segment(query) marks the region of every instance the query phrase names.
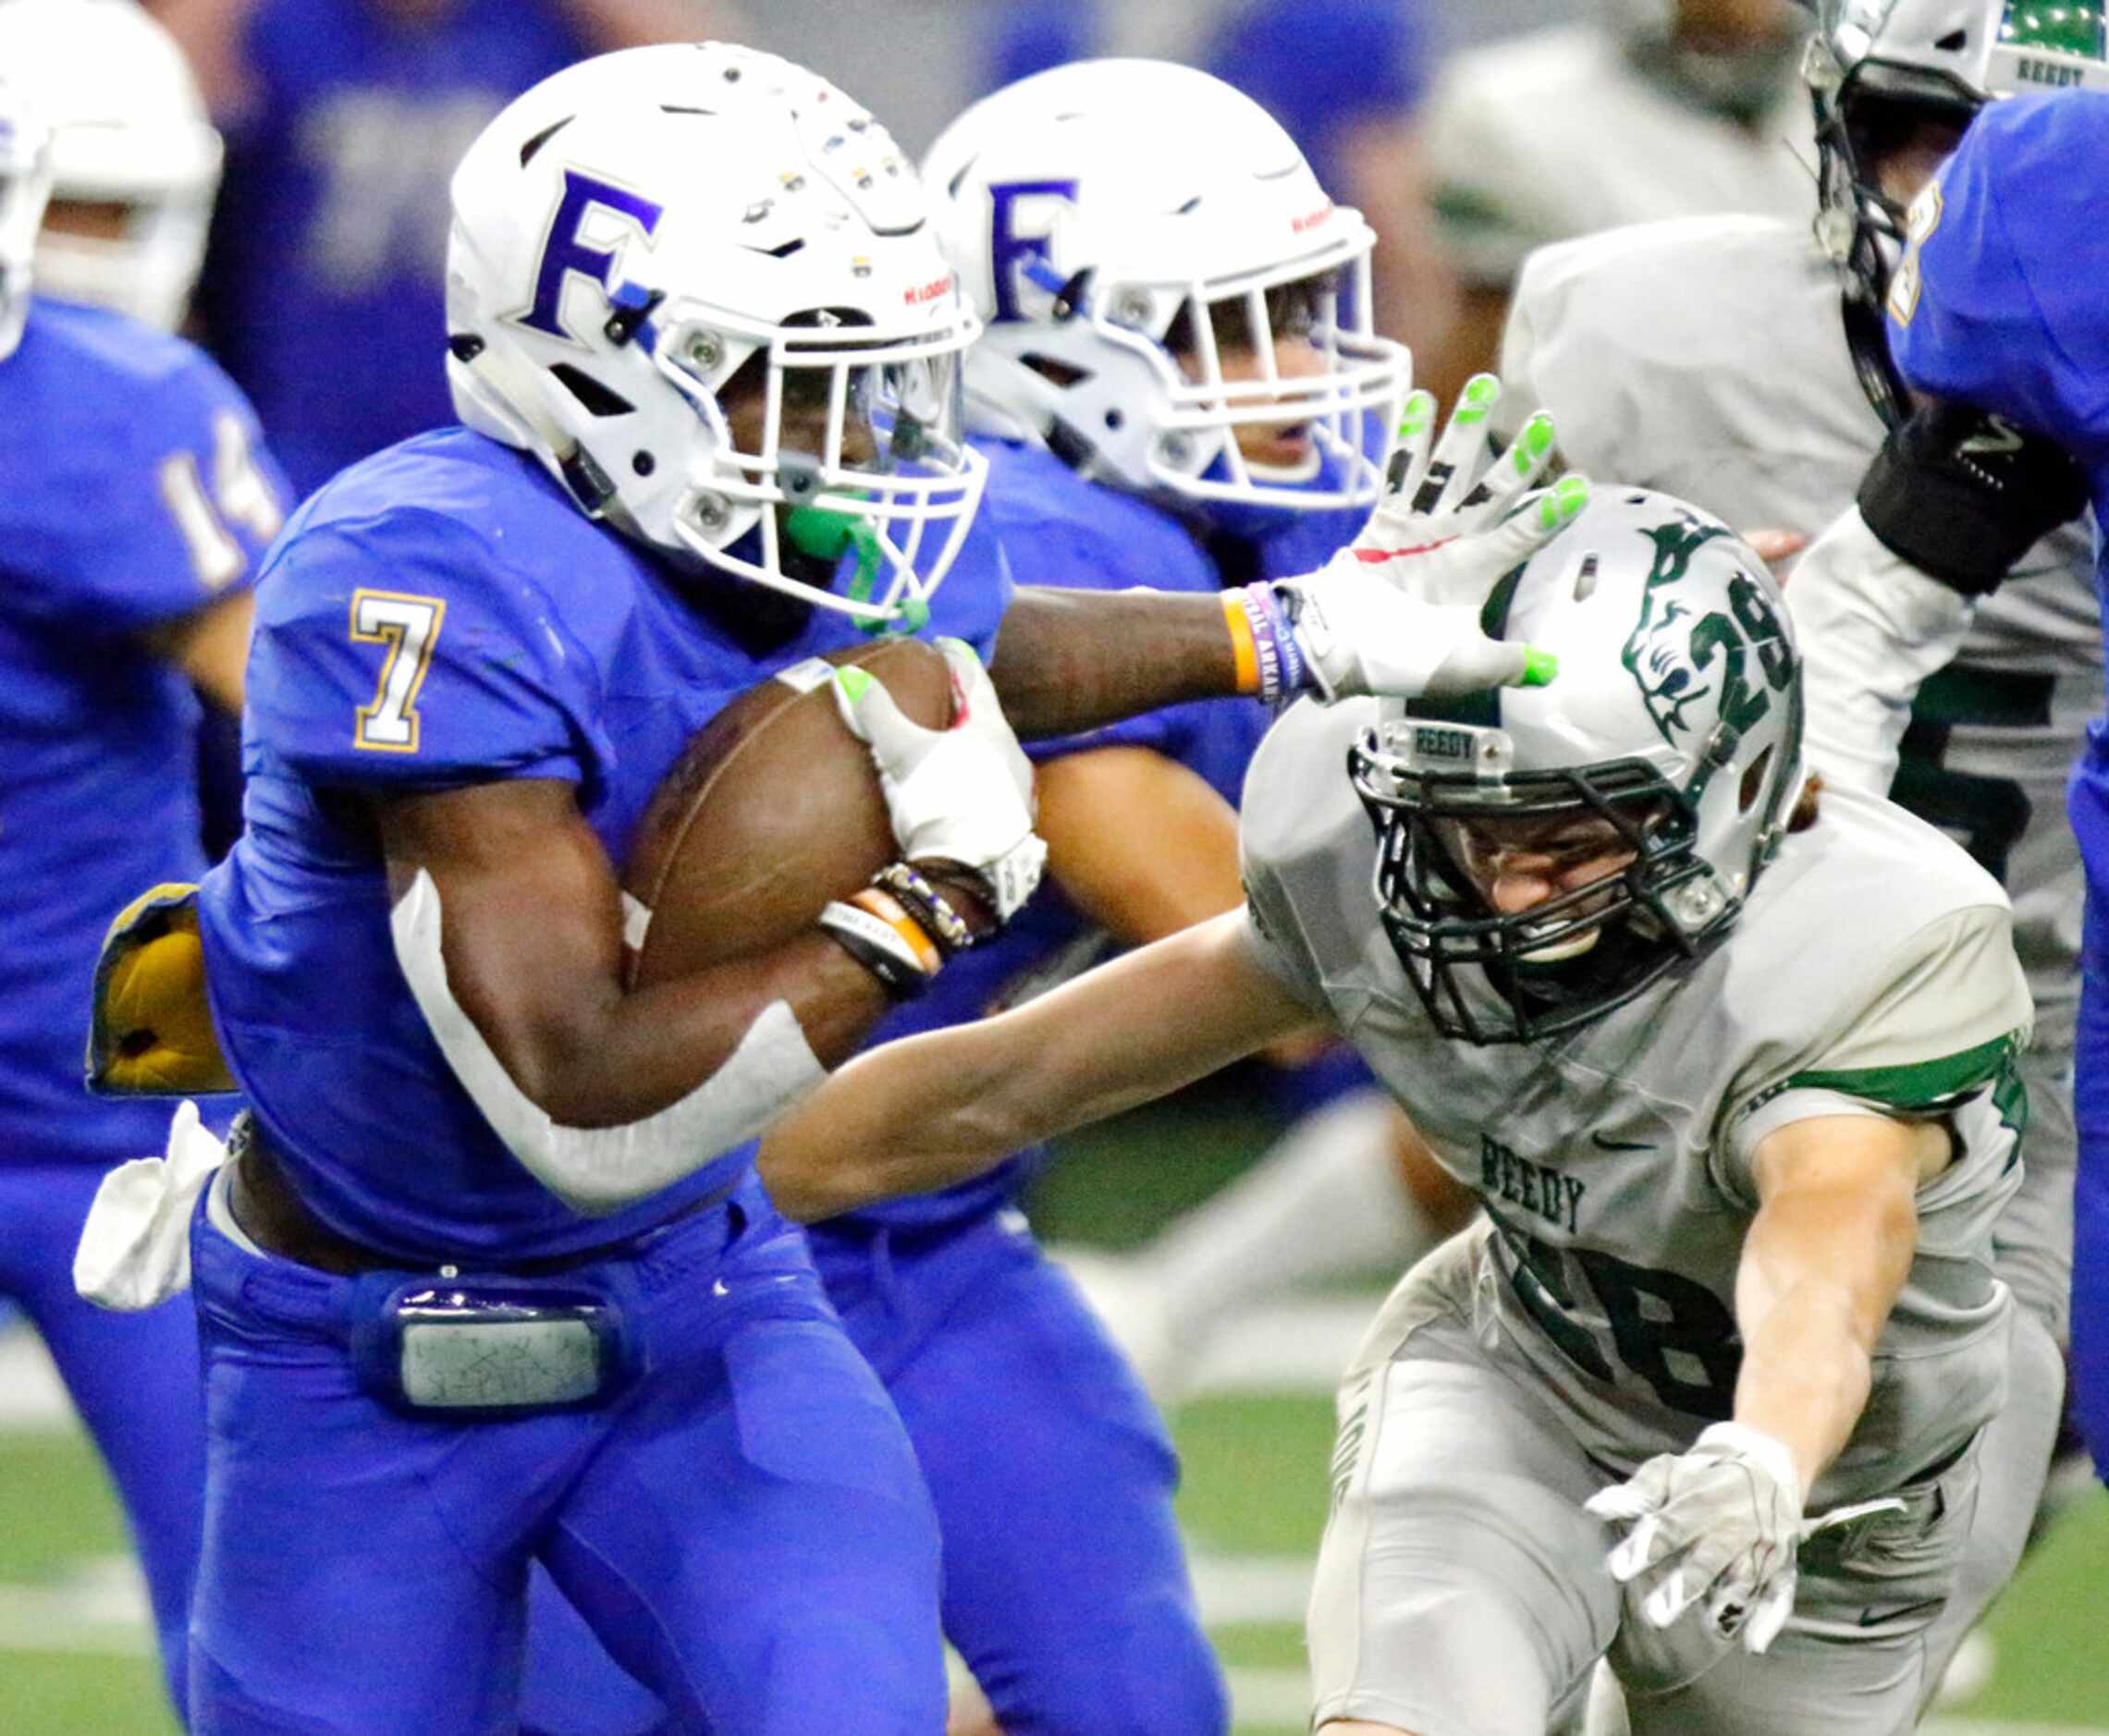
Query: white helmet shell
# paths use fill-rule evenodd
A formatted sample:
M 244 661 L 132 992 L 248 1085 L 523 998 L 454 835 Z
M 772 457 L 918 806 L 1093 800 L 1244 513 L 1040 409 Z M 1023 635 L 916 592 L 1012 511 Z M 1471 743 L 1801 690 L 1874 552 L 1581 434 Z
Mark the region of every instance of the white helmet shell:
M 0 69 L 0 359 L 11 355 L 20 342 L 31 290 L 35 243 L 50 188 L 49 134 L 20 84 Z
M 1370 333 L 1368 258 L 1375 238 L 1357 212 L 1333 204 L 1288 134 L 1253 100 L 1212 76 L 1167 62 L 1115 59 L 1077 62 L 1019 81 L 974 104 L 944 131 L 925 160 L 947 251 L 988 329 L 968 366 L 969 415 L 977 431 L 1048 444 L 1082 470 L 1134 492 L 1318 509 L 1373 503 L 1381 491 L 1383 458 L 1411 378 L 1406 350 Z M 1327 282 L 1310 336 L 1316 370 L 1280 373 L 1267 292 L 1316 278 Z M 1245 460 L 1237 445 L 1239 425 L 1307 424 L 1314 456 L 1300 474 L 1270 471 Z M 1227 380 L 1208 310 L 1229 302 L 1242 312 L 1257 376 Z M 1189 373 L 1165 342 L 1183 315 L 1194 343 Z
M 169 32 L 131 0 L 0 0 L 0 65 L 31 90 L 52 132 L 52 200 L 120 205 L 126 212 L 122 235 L 108 238 L 48 230 L 37 245 L 38 292 L 110 309 L 171 331 L 182 323 L 202 264 L 223 148 L 188 65 Z
M 518 97 L 481 133 L 454 175 L 448 274 L 448 373 L 458 411 L 470 426 L 536 455 L 589 514 L 681 562 L 705 564 L 868 621 L 914 621 L 963 541 L 986 471 L 958 433 L 960 356 L 979 330 L 938 246 L 917 176 L 883 128 L 839 88 L 787 61 L 736 45 L 708 43 L 635 48 L 579 63 Z M 855 544 L 860 569 L 846 597 L 798 571 L 797 548 Z M 742 449 L 721 397 L 738 376 L 761 391 L 760 434 Z M 826 430 L 798 450 L 786 402 L 826 406 Z

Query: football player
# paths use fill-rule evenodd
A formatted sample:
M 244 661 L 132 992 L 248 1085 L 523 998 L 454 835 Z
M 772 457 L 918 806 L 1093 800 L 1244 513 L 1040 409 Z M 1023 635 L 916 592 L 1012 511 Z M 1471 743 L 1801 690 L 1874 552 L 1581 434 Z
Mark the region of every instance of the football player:
M 453 417 L 444 386 L 424 353 L 442 323 L 448 176 L 464 150 L 509 99 L 579 58 L 610 49 L 707 35 L 742 38 L 741 18 L 727 0 L 153 0 L 190 58 L 227 141 L 227 157 L 197 312 L 208 345 L 253 399 L 296 486 L 303 495 L 356 458 Z
M 1809 58 L 1824 171 L 1820 233 L 1773 217 L 1723 215 L 1624 228 L 1540 251 L 1522 273 L 1502 354 L 1513 396 L 1552 410 L 1569 461 L 1700 500 L 1732 522 L 1820 531 L 1846 507 L 1886 429 L 1907 410 L 1880 323 L 1901 214 L 1984 102 L 2020 88 L 2020 66 L 2045 13 L 2008 14 L 2004 0 L 1907 0 L 1906 5 L 1830 7 Z M 2062 804 L 2072 748 L 2101 702 L 2101 638 L 2088 528 L 2075 523 L 2051 537 L 1980 609 L 1956 663 L 1925 684 L 1902 740 L 1839 740 L 1822 640 L 1809 634 L 1810 756 L 1833 789 L 1849 782 L 1892 798 L 1958 838 L 2008 890 L 2036 1009 L 2033 1043 L 2017 1064 L 2030 1098 L 2024 1183 L 1995 1231 L 2000 1272 L 2019 1302 L 2008 1394 L 1985 1441 L 1983 1485 L 1966 1575 L 1985 1595 L 2009 1579 L 2038 1504 L 2060 1417 L 2071 1261 L 2072 1035 L 2077 1003 L 2081 874 Z M 1932 1645 L 1943 1661 L 1980 1595 L 1955 1598 Z M 1795 610 L 1823 606 L 1824 575 L 1789 585 Z
M 199 272 L 220 170 L 222 146 L 182 53 L 166 30 L 133 0 L 0 0 L 0 57 L 34 95 L 52 134 L 52 189 L 37 252 L 37 291 L 43 296 L 110 308 L 168 332 L 182 325 Z
M 1255 758 L 1241 819 L 1248 904 L 993 1020 L 889 1045 L 853 1060 L 766 1136 L 761 1162 L 779 1203 L 806 1216 L 975 1173 L 1020 1139 L 1047 1136 L 1162 1094 L 1318 1015 L 1350 1037 L 1489 1217 L 1419 1263 L 1386 1303 L 1343 1388 L 1331 1513 L 1311 1598 L 1316 1728 L 1437 1736 L 1546 1730 L 1566 1714 L 1606 1651 L 1635 1695 L 1636 1730 L 1784 1736 L 1902 1728 L 1918 1704 L 1925 1630 L 1950 1592 L 1977 1476 L 1977 1436 L 2001 1398 L 2012 1298 L 1993 1272 L 1992 1223 L 2015 1187 L 2022 1092 L 2012 1068 L 2030 1017 L 2004 893 L 1956 844 L 1879 797 L 1818 789 L 1802 768 L 1800 666 L 1778 593 L 1760 559 L 1718 521 L 1660 494 L 1600 488 L 1592 506 L 1488 600 L 1488 625 L 1560 649 L 1560 680 L 1461 703 L 1293 708 Z M 1371 525 L 1395 549 L 1425 542 L 1426 523 L 1402 507 Z
M 1439 79 L 1426 118 L 1426 138 L 1436 221 L 1464 289 L 1459 318 L 1441 353 L 1422 358 L 1423 382 L 1445 396 L 1474 371 L 1493 365 L 1514 276 L 1532 248 L 1612 226 L 1674 215 L 1739 210 L 1795 218 L 1806 208 L 1811 137 L 1792 73 L 1805 19 L 1792 0 L 1586 0 L 1579 20 L 1460 54 Z
M 84 61 L 81 35 L 43 39 L 54 7 L 11 0 L 0 15 L 0 464 L 9 481 L 0 534 L 0 736 L 6 737 L 9 811 L 0 830 L 7 941 L 0 1009 L 0 1118 L 8 1158 L 0 1170 L 0 1288 L 40 1330 L 115 1482 L 144 1567 L 162 1655 L 177 1706 L 184 1705 L 185 1622 L 200 1534 L 204 1448 L 193 1312 L 186 1301 L 123 1318 L 96 1311 L 73 1293 L 73 1247 L 102 1171 L 129 1154 L 158 1144 L 165 1109 L 83 1097 L 81 1017 L 104 926 L 142 885 L 195 879 L 203 871 L 197 772 L 201 701 L 238 713 L 256 563 L 280 522 L 285 488 L 244 399 L 202 354 L 179 339 L 70 299 L 97 287 L 67 277 L 67 300 L 30 296 L 55 148 L 20 77 L 67 98 L 78 81 L 43 76 L 62 55 Z M 114 68 L 135 65 L 131 50 L 155 40 L 145 18 L 129 14 L 108 33 Z M 163 257 L 171 283 L 196 269 L 195 251 Z M 103 6 L 74 6 L 83 29 Z
M 2003 49 L 2019 83 L 2054 87 L 1988 106 L 1909 209 L 1884 307 L 1897 372 L 1923 400 L 1891 435 L 1861 485 L 1857 508 L 1809 552 L 1800 582 L 1822 575 L 1810 604 L 1821 607 L 1822 652 L 1844 674 L 1838 691 L 1866 696 L 1841 726 L 1859 740 L 1894 740 L 1918 681 L 1958 654 L 1973 620 L 2037 538 L 2091 502 L 2099 522 L 2109 491 L 2109 425 L 2100 406 L 2109 373 L 2109 328 L 2083 290 L 2109 208 L 2109 187 L 2087 170 L 2109 138 L 2109 47 L 2100 7 L 2070 6 L 2029 13 L 2033 30 Z M 2109 1475 L 2109 992 L 2103 961 L 2109 935 L 2109 778 L 2096 725 L 2071 777 L 2066 806 L 2089 881 L 2075 1058 L 2078 1155 L 2073 1207 L 2072 1381 L 2074 1411 L 2100 1472 Z
M 1200 596 L 1320 566 L 1367 521 L 1409 381 L 1406 353 L 1368 331 L 1370 231 L 1355 212 L 1333 206 L 1288 135 L 1254 102 L 1208 75 L 1169 63 L 1108 59 L 1071 65 L 1020 81 L 975 104 L 942 132 L 924 164 L 945 249 L 987 328 L 965 361 L 966 412 L 990 464 L 983 511 L 1018 582 L 1109 593 L 1142 584 Z M 1045 1151 L 1031 1150 L 974 1183 L 811 1226 L 815 1261 L 852 1338 L 886 1379 L 921 1460 L 944 1533 L 946 1632 L 982 1684 L 999 1727 L 1087 1736 L 1224 1729 L 1224 1690 L 1195 1608 L 1171 1508 L 1177 1464 L 1161 1424 L 1098 1324 L 1012 1208 Z M 878 1027 L 885 1039 L 978 1017 L 1056 979 L 1097 928 L 1121 946 L 1142 944 L 1237 906 L 1234 801 L 1268 714 L 1200 701 L 1034 748 L 1040 829 L 1054 886 L 1002 941 Z
M 987 324 L 966 370 L 970 424 L 987 433 L 992 479 L 986 506 L 1022 581 L 1111 589 L 1138 583 L 1209 594 L 1257 576 L 1286 576 L 1322 563 L 1360 529 L 1381 480 L 1376 461 L 1407 397 L 1410 359 L 1371 333 L 1373 235 L 1355 212 L 1335 207 L 1281 126 L 1226 83 L 1165 62 L 1085 62 L 1022 81 L 975 104 L 943 132 L 925 165 L 951 256 Z M 1454 1205 L 1439 1173 L 1414 1171 L 1428 1205 L 1399 1185 L 1400 1119 L 1359 1069 L 1326 1064 L 1311 1083 L 1349 1094 L 1297 1126 L 1250 1182 L 1235 1185 L 1161 1250 L 1072 1263 L 1158 1397 L 1175 1389 L 1227 1304 L 1297 1278 L 1351 1240 L 1385 1263 L 1431 1246 Z M 1167 850 L 1162 828 L 1177 813 L 1191 829 L 1202 815 L 1172 762 L 1183 763 L 1232 805 L 1266 719 L 1258 712 L 1203 704 L 1157 714 L 1101 733 L 1041 773 L 1040 809 L 1062 890 L 1124 944 L 1139 943 L 1236 904 L 1233 819 L 1222 803 L 1207 804 L 1217 844 Z M 1458 420 L 1461 432 L 1485 422 L 1491 381 Z M 1196 310 L 1213 307 L 1206 350 Z M 1215 397 L 1219 374 L 1244 396 Z M 1407 413 L 1431 414 L 1422 394 Z
M 249 674 L 247 830 L 195 902 L 219 1040 L 252 1109 L 212 1181 L 190 1243 L 208 1384 L 208 1532 L 192 1620 L 191 1712 L 202 1728 L 480 1729 L 515 1715 L 526 1568 L 538 1559 L 610 1651 L 688 1726 L 926 1731 L 941 1717 L 936 1529 L 905 1434 L 753 1173 L 752 1136 L 877 1021 L 1015 911 L 1039 875 L 1026 766 L 970 642 L 948 645 L 963 703 L 951 730 L 914 728 L 867 677 L 838 678 L 843 712 L 872 745 L 903 860 L 783 947 L 631 994 L 619 985 L 625 922 L 612 863 L 689 735 L 743 689 L 883 626 L 932 627 L 987 648 L 1021 725 L 1056 734 L 1200 693 L 1465 690 L 1547 673 L 1528 646 L 1490 637 L 1471 606 L 1332 572 L 1213 597 L 1090 598 L 985 582 L 937 594 L 955 560 L 1001 561 L 995 537 L 969 550 L 984 465 L 957 437 L 957 362 L 978 327 L 934 240 L 919 180 L 881 128 L 833 86 L 776 57 L 710 43 L 628 51 L 579 64 L 517 98 L 477 139 L 453 177 L 446 369 L 463 423 L 377 453 L 310 496 L 272 554 Z M 1492 526 L 1453 515 L 1435 560 L 1478 590 L 1562 522 L 1563 495 Z M 374 1663 L 413 1574 L 420 1619 Z M 285 1551 L 285 1514 L 298 1511 L 313 1545 Z

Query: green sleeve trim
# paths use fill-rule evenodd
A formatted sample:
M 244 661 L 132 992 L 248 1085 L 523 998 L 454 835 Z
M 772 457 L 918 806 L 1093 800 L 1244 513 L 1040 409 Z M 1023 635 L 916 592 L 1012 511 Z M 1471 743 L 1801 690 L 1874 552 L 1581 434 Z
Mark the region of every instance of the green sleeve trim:
M 1821 1089 L 1865 1099 L 1900 1109 L 1926 1109 L 1994 1081 L 2017 1045 L 2018 1033 L 2010 1033 L 1967 1050 L 1928 1061 L 1888 1067 L 1797 1073 L 1787 1080 L 1782 1089 Z

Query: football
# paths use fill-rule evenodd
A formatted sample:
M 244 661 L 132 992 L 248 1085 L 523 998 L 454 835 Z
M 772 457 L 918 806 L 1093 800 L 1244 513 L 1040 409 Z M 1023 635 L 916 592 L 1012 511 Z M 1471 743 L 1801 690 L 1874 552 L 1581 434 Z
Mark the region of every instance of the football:
M 642 987 L 780 945 L 811 925 L 829 900 L 850 897 L 899 851 L 869 751 L 842 723 L 828 679 L 833 665 L 854 663 L 882 681 L 905 716 L 928 727 L 944 728 L 954 715 L 950 674 L 941 654 L 919 640 L 891 639 L 795 665 L 742 694 L 693 737 L 646 808 L 624 877 L 628 986 Z

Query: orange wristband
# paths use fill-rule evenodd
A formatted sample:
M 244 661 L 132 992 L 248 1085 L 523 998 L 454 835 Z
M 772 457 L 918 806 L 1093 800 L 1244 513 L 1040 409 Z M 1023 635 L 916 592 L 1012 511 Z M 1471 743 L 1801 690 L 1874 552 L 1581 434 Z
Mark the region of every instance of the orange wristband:
M 891 895 L 875 886 L 866 886 L 846 901 L 877 918 L 901 935 L 914 954 L 926 975 L 934 976 L 941 968 L 943 958 L 937 945 L 922 927 Z
M 1242 695 L 1257 695 L 1261 689 L 1258 650 L 1252 625 L 1239 592 L 1232 590 L 1221 593 L 1222 605 L 1231 637 L 1235 665 L 1236 691 Z

